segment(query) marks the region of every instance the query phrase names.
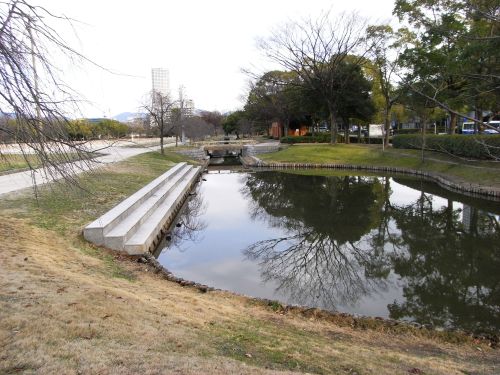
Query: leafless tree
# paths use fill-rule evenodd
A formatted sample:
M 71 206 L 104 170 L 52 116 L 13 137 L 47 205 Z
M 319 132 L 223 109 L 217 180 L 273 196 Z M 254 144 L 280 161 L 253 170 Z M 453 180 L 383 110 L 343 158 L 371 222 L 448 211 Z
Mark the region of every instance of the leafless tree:
M 217 137 L 218 133 L 223 131 L 221 124 L 223 119 L 223 115 L 218 111 L 204 111 L 201 115 L 202 119 L 213 127 L 213 135 Z
M 243 118 L 238 121 L 237 127 L 240 134 L 245 137 L 246 136 L 252 136 L 255 130 L 254 121 L 244 118 Z
M 160 148 L 161 154 L 164 154 L 164 137 L 176 134 L 176 122 L 172 120 L 173 113 L 172 112 L 175 107 L 175 103 L 168 94 L 166 95 L 154 90 L 153 89 L 146 99 L 142 107 L 146 112 L 149 115 L 152 125 L 158 128 L 160 140 Z
M 183 119 L 183 126 L 185 133 L 186 137 L 187 137 L 191 140 L 202 140 L 207 136 L 212 134 L 212 126 L 203 119 L 197 116 L 188 117 Z
M 328 109 L 331 128 L 331 143 L 336 143 L 338 130 L 336 117 L 337 109 L 337 99 L 344 83 L 338 81 L 338 72 L 342 64 L 350 60 L 355 65 L 362 62 L 367 52 L 364 35 L 365 35 L 366 22 L 356 13 L 343 13 L 335 19 L 331 17 L 329 12 L 324 12 L 316 19 L 306 19 L 300 22 L 291 22 L 280 28 L 276 29 L 268 39 L 261 40 L 259 47 L 268 58 L 282 66 L 285 70 L 294 72 L 300 77 L 304 84 L 317 93 L 323 100 Z
M 87 170 L 92 166 L 92 162 L 88 157 L 89 148 L 85 143 L 72 140 L 67 135 L 68 112 L 77 110 L 77 94 L 61 79 L 60 61 L 56 62 L 52 56 L 65 57 L 73 62 L 88 61 L 85 57 L 69 46 L 52 25 L 62 22 L 71 24 L 71 20 L 65 17 L 55 15 L 43 7 L 32 5 L 24 0 L 8 0 L 0 2 L 0 115 L 9 120 L 12 126 L 0 126 L 1 139 L 14 139 L 31 169 L 36 188 L 34 166 L 27 155 L 34 154 L 42 167 L 39 172 L 49 179 L 62 179 L 76 183 L 75 174 L 82 170 Z M 78 163 L 69 163 L 75 159 L 75 155 L 83 160 Z

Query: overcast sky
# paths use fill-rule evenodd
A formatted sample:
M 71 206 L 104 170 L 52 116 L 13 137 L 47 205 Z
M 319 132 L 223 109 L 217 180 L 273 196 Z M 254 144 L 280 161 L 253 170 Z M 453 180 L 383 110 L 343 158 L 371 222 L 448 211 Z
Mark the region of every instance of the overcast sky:
M 80 21 L 74 24 L 78 40 L 70 30 L 63 30 L 63 36 L 88 58 L 109 69 L 124 75 L 114 75 L 86 64 L 77 69 L 63 65 L 71 85 L 93 104 L 82 106 L 83 115 L 90 117 L 112 116 L 125 111 L 136 111 L 140 106 L 142 99 L 151 88 L 151 67 L 164 67 L 170 70 L 170 87 L 172 94 L 176 95 L 178 86 L 182 84 L 188 97 L 193 99 L 197 108 L 224 111 L 237 109 L 243 105 L 242 99 L 248 79 L 241 71 L 242 67 L 263 71 L 271 66 L 261 57 L 256 45 L 256 38 L 267 36 L 272 28 L 284 23 L 330 9 L 333 14 L 354 10 L 376 22 L 386 22 L 391 19 L 393 0 L 359 0 L 337 1 L 315 0 L 250 0 L 246 1 L 226 0 L 141 1 L 113 0 L 39 0 L 40 4 L 55 13 L 62 14 Z

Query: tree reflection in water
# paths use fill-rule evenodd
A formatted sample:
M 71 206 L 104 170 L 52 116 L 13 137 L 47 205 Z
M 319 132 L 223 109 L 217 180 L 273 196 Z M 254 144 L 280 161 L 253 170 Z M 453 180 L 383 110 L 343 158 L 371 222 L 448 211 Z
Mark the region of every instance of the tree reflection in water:
M 405 283 L 403 289 L 404 301 L 389 306 L 390 316 L 397 319 L 410 318 L 420 322 L 447 327 L 458 327 L 469 330 L 493 332 L 500 328 L 500 236 L 498 216 L 487 214 L 467 204 L 463 204 L 463 209 L 455 208 L 450 198 L 445 206 L 435 204 L 435 199 L 422 191 L 419 199 L 413 203 L 402 206 L 393 212 L 393 216 L 401 232 L 399 241 L 405 245 L 406 252 L 400 252 L 392 258 L 395 273 L 404 278 Z
M 500 231 L 498 217 L 478 210 L 468 199 L 462 197 L 463 209 L 448 199 L 448 205 L 437 204 L 436 199 L 421 188 L 421 194 L 416 201 L 398 205 L 391 203 L 390 179 L 385 177 L 328 177 L 259 172 L 248 176 L 243 193 L 251 203 L 251 215 L 256 220 L 262 220 L 286 233 L 283 237 L 256 242 L 244 250 L 246 258 L 259 262 L 263 281 L 275 280 L 278 284 L 278 289 L 298 303 L 317 305 L 333 310 L 338 305 L 354 304 L 362 298 L 390 286 L 389 277 L 391 271 L 398 275 L 402 286 L 404 299 L 388 306 L 390 317 L 478 331 L 494 331 L 500 329 Z M 498 211 L 498 205 L 492 204 L 490 209 Z M 416 180 L 408 180 L 412 185 Z
M 196 192 L 186 203 L 179 213 L 175 222 L 177 225 L 174 230 L 171 230 L 163 240 L 159 244 L 154 254 L 157 258 L 164 248 L 177 248 L 181 252 L 186 250 L 183 246 L 187 244 L 197 243 L 203 240 L 202 235 L 208 224 L 202 219 L 206 211 L 207 207 L 201 195 Z
M 379 179 L 347 176 L 342 178 L 327 178 L 319 176 L 296 176 L 283 173 L 256 173 L 248 177 L 243 193 L 252 200 L 251 214 L 254 219 L 265 220 L 272 226 L 280 229 L 287 233 L 284 237 L 260 241 L 245 248 L 244 253 L 247 258 L 258 261 L 261 267 L 261 274 L 264 281 L 274 280 L 278 282 L 278 289 L 291 297 L 297 303 L 320 305 L 325 308 L 334 310 L 338 304 L 348 305 L 355 304 L 360 297 L 384 289 L 389 271 L 388 264 L 389 258 L 383 251 L 375 256 L 371 248 L 362 238 L 364 234 L 378 227 L 383 200 L 384 188 Z

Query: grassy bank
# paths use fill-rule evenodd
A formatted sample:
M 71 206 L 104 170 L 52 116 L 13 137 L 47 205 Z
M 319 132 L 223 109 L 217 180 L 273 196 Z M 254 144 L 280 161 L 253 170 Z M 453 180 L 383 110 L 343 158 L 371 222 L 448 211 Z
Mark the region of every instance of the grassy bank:
M 313 163 L 341 163 L 357 165 L 397 167 L 409 168 L 426 171 L 435 172 L 446 176 L 453 181 L 478 184 L 495 187 L 500 187 L 500 163 L 489 161 L 468 161 L 436 152 L 426 152 L 424 162 L 421 161 L 421 155 L 419 150 L 397 149 L 390 148 L 383 152 L 380 145 L 350 145 L 340 144 L 335 146 L 327 145 L 294 145 L 284 150 L 275 153 L 260 155 L 261 159 L 268 162 Z
M 148 266 L 89 244 L 81 238 L 82 227 L 181 159 L 180 155 L 148 153 L 130 159 L 91 176 L 84 176 L 79 183 L 93 194 L 63 187 L 43 188 L 38 203 L 33 200 L 29 192 L 0 198 L 0 315 L 0 373 L 121 373 L 180 373 L 184 374 L 219 373 L 253 374 L 299 372 L 345 374 L 430 374 L 497 373 L 499 362 L 498 350 L 465 336 L 414 329 L 404 326 L 391 328 L 372 319 L 360 325 L 347 318 L 332 319 L 319 312 L 282 311 L 278 305 L 269 305 L 223 292 L 203 292 L 164 280 Z

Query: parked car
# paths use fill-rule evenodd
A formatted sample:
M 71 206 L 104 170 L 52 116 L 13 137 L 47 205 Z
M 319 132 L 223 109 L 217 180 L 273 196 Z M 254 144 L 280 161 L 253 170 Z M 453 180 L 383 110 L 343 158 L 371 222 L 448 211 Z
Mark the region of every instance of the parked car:
M 350 133 L 356 134 L 357 132 L 358 134 L 359 126 L 357 125 L 352 125 L 350 129 Z
M 461 128 L 461 134 L 467 135 L 471 135 L 474 134 L 475 124 L 474 122 L 464 122 Z
M 496 120 L 488 122 L 489 127 L 481 126 L 479 126 L 479 132 L 480 134 L 489 135 L 496 135 L 500 134 L 500 121 Z M 464 122 L 461 129 L 461 134 L 469 135 L 474 134 L 475 127 L 475 123 L 473 122 Z M 493 127 L 494 129 L 490 128 Z
M 485 127 L 483 131 L 482 132 L 483 134 L 494 135 L 499 135 L 500 133 L 500 121 L 495 120 L 489 122 L 488 125 L 495 128 L 496 129 L 493 129 L 489 127 Z

